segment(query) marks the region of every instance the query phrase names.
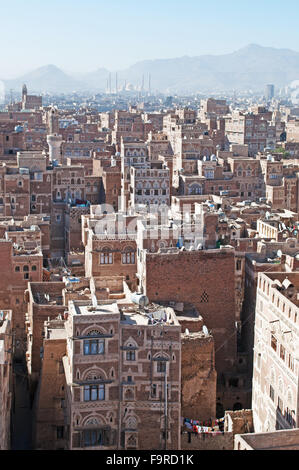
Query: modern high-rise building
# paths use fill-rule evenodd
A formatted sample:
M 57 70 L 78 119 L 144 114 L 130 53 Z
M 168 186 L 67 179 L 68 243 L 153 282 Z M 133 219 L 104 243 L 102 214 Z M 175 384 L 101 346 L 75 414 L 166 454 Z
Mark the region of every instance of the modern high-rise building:
M 274 89 L 275 89 L 273 84 L 268 84 L 266 87 L 266 97 L 267 101 L 271 101 L 274 97 Z

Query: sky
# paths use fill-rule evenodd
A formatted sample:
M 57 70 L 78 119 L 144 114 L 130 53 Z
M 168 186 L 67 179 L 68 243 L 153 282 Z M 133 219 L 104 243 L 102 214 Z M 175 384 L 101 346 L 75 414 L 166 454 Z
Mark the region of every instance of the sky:
M 5 79 L 18 77 L 38 67 L 53 64 L 69 73 L 87 73 L 103 67 L 113 71 L 123 69 L 141 60 L 210 54 L 216 55 L 232 52 L 251 43 L 278 48 L 288 48 L 299 52 L 299 0 L 119 0 L 15 0 L 11 2 L 0 0 L 0 76 Z

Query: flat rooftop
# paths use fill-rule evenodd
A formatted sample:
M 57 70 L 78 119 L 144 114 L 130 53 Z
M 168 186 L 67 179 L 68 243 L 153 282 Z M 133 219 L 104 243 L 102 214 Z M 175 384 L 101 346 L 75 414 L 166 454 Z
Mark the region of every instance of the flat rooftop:
M 119 309 L 118 303 L 121 305 L 121 302 L 105 301 L 95 307 L 87 304 L 83 301 L 74 301 L 70 303 L 70 312 L 74 315 L 91 315 L 120 314 L 121 324 L 134 325 L 152 325 L 154 326 L 160 324 L 167 326 L 173 325 L 180 326 L 174 311 L 172 308 L 163 306 L 156 304 L 151 304 L 143 308 L 140 307 L 136 304 L 126 301 L 126 304 Z
M 118 314 L 120 313 L 116 302 L 98 305 L 95 307 L 91 305 L 81 305 L 77 302 L 73 303 L 74 308 L 72 308 L 72 313 L 76 315 L 93 315 L 104 314 L 102 315 L 109 314 Z
M 239 435 L 253 450 L 299 450 L 299 429 L 291 429 L 289 430 L 283 430 L 266 433 L 258 433 Z

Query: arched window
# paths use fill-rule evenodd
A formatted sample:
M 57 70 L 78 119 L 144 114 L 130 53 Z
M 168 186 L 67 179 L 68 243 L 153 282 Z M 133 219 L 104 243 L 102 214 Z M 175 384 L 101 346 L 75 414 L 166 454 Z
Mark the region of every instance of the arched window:
M 93 330 L 86 335 L 88 336 L 95 337 L 95 338 L 91 339 L 88 339 L 84 340 L 84 355 L 95 355 L 104 354 L 105 350 L 105 340 L 100 338 L 96 338 L 96 336 L 100 336 L 100 332 L 96 330 Z
M 103 250 L 100 255 L 100 264 L 113 264 L 113 254 L 110 250 L 109 248 L 103 248 Z
M 131 247 L 126 247 L 123 252 L 122 255 L 122 263 L 125 264 L 135 264 L 135 252 L 133 248 Z
M 194 184 L 189 187 L 189 195 L 201 195 L 202 193 L 202 189 L 201 185 L 197 184 Z
M 128 450 L 132 449 L 136 449 L 137 445 L 137 443 L 136 436 L 132 435 L 128 438 L 126 448 Z

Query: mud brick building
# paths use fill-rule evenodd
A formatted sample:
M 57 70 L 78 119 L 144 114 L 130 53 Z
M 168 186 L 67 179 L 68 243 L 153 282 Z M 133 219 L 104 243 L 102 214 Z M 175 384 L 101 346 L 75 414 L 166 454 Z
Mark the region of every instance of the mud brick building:
M 182 388 L 182 394 L 181 413 L 183 417 L 190 418 L 199 418 L 203 421 L 216 418 L 216 397 L 217 375 L 215 368 L 215 361 L 214 340 L 211 335 L 205 335 L 201 330 L 193 333 L 189 331 L 182 333 L 182 370 L 181 374 Z M 185 322 L 181 322 L 180 316 L 178 318 L 180 324 L 185 326 Z
M 188 252 L 179 250 L 175 253 L 145 253 L 143 272 L 143 284 L 144 292 L 151 301 L 167 301 L 188 302 L 193 304 L 204 319 L 206 326 L 211 330 L 215 341 L 216 357 L 216 371 L 223 371 L 228 370 L 233 367 L 236 357 L 235 299 L 235 257 L 233 249 L 220 249 Z
M 65 422 L 64 402 L 65 396 L 65 379 L 62 358 L 66 353 L 66 334 L 64 326 L 64 320 L 55 319 L 44 322 L 43 338 L 42 363 L 39 384 L 36 393 L 33 406 L 33 445 L 36 450 L 63 450 L 66 444 L 64 428 Z
M 62 291 L 65 285 L 64 282 L 32 282 L 28 284 L 28 288 L 25 293 L 25 299 L 27 303 L 26 323 L 27 343 L 26 359 L 31 391 L 33 394 L 38 381 L 40 373 L 42 361 L 43 334 L 45 321 L 55 319 L 59 315 L 63 316 L 66 306 L 64 305 Z
M 0 310 L 0 450 L 9 450 L 11 443 L 11 415 L 13 395 L 12 394 L 12 362 L 13 358 L 12 353 L 13 340 L 12 331 L 12 310 Z
M 170 180 L 169 169 L 160 162 L 148 169 L 137 169 L 132 167 L 130 171 L 130 197 L 129 204 L 131 208 L 139 205 L 164 204 L 169 206 L 170 200 L 170 189 L 169 182 Z
M 279 272 L 271 273 L 259 273 L 256 303 L 255 320 L 254 353 L 253 386 L 253 397 L 252 404 L 255 432 L 271 432 L 276 430 L 298 428 L 299 424 L 298 401 L 298 300 L 299 272 L 283 273 Z
M 12 240 L 0 240 L 0 261 L 5 273 L 1 278 L 0 287 L 0 309 L 12 309 L 12 329 L 16 339 L 16 348 L 15 353 L 16 357 L 24 355 L 26 348 L 25 322 L 26 304 L 24 298 L 24 292 L 29 281 L 41 282 L 42 278 L 42 262 L 43 258 L 39 247 L 29 250 L 24 249 L 22 246 L 14 246 Z
M 88 277 L 124 276 L 124 278 L 132 290 L 135 289 L 137 280 L 136 275 L 137 268 L 136 245 L 135 220 L 137 218 L 132 216 L 124 217 L 122 226 L 123 230 L 119 234 L 118 219 L 114 213 L 109 215 L 95 216 L 82 216 L 82 238 L 85 249 L 85 275 Z M 133 226 L 132 230 L 129 225 Z
M 180 350 L 181 330 L 172 309 L 149 305 L 145 313 L 132 305 L 120 311 L 116 303 L 109 301 L 97 306 L 90 306 L 83 302 L 70 302 L 68 318 L 65 324 L 67 335 L 67 355 L 63 358 L 67 388 L 66 401 L 68 444 L 69 449 L 145 449 L 180 449 L 180 378 L 181 356 Z M 164 400 L 167 392 L 169 400 Z

